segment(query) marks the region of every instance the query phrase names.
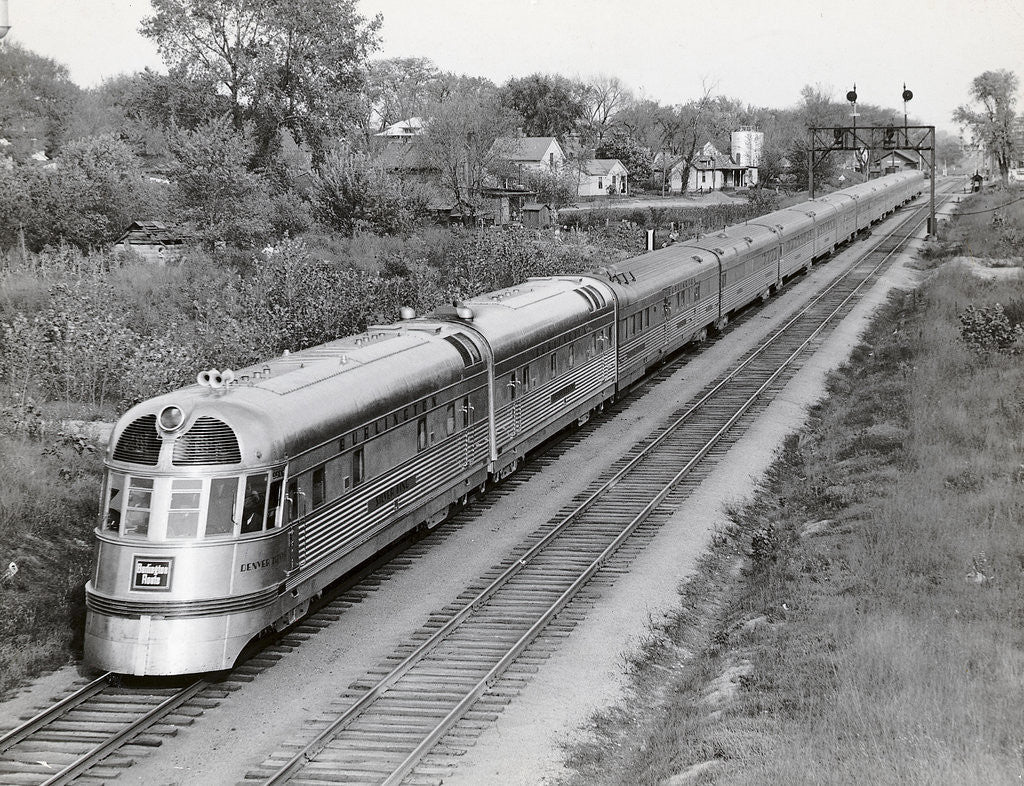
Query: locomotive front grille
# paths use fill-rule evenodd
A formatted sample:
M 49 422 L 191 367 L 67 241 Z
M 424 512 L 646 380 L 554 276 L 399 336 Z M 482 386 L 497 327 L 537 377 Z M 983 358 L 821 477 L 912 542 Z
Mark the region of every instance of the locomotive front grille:
M 138 601 L 112 598 L 100 595 L 90 590 L 86 591 L 86 604 L 89 611 L 109 616 L 136 618 L 143 616 L 174 618 L 214 616 L 243 613 L 260 609 L 270 604 L 279 595 L 277 587 L 270 587 L 258 592 L 240 596 L 202 600 L 170 601 Z
M 211 417 L 200 417 L 186 433 L 174 443 L 172 464 L 181 466 L 227 464 L 239 463 L 241 458 L 238 440 L 233 430 L 226 423 Z
M 135 420 L 124 429 L 117 442 L 113 455 L 115 460 L 152 466 L 157 465 L 161 446 L 161 440 L 157 431 L 157 419 L 155 414 L 150 414 Z

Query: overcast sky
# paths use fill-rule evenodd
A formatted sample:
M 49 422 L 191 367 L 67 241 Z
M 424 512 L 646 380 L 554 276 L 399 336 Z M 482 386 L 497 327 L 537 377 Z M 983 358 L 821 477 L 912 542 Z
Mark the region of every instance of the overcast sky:
M 510 77 L 540 72 L 586 77 L 601 74 L 618 77 L 636 92 L 672 105 L 699 96 L 705 82 L 721 93 L 758 106 L 794 106 L 804 84 L 822 84 L 840 101 L 855 81 L 861 100 L 898 109 L 904 81 L 916 95 L 909 108 L 923 123 L 953 129 L 949 114 L 968 99 L 969 81 L 985 70 L 1007 68 L 1024 80 L 1024 2 L 1018 0 L 863 0 L 856 3 L 831 0 L 586 0 L 358 0 L 364 15 L 383 14 L 381 57 L 426 56 L 444 70 L 487 77 L 500 84 Z M 76 84 L 94 86 L 106 77 L 149 67 L 163 69 L 154 46 L 137 33 L 139 21 L 150 12 L 149 2 L 134 0 L 9 0 L 11 31 L 7 37 L 67 65 Z

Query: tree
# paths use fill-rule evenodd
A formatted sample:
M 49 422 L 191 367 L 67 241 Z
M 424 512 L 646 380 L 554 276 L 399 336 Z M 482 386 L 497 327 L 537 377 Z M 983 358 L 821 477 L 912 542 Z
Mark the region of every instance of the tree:
M 247 129 L 235 130 L 229 117 L 225 116 L 193 130 L 177 129 L 170 136 L 169 142 L 176 161 L 171 173 L 172 184 L 172 207 L 176 219 L 200 238 L 210 242 L 222 241 L 241 247 L 251 247 L 266 241 L 271 233 L 271 202 L 268 195 L 269 185 L 257 174 L 248 170 L 255 143 Z
M 429 58 L 417 57 L 413 58 L 393 58 L 376 61 L 369 64 L 362 92 L 359 125 L 366 140 L 393 123 L 422 115 L 442 74 Z
M 558 75 L 535 74 L 527 77 L 509 80 L 499 91 L 499 99 L 503 106 L 518 113 L 523 119 L 523 130 L 527 136 L 538 137 L 552 136 L 562 139 L 577 132 L 586 115 L 586 110 L 583 98 L 586 89 L 581 85 Z
M 1008 184 L 1009 171 L 1016 148 L 1013 125 L 1015 117 L 1014 107 L 1016 102 L 1019 83 L 1017 76 L 1011 71 L 1000 69 L 982 73 L 971 82 L 970 95 L 981 108 L 975 109 L 967 105 L 962 105 L 953 112 L 953 120 L 971 131 L 975 143 L 982 145 L 987 153 L 994 157 L 1004 185 Z
M 457 207 L 465 215 L 467 205 L 471 215 L 481 203 L 480 196 L 486 174 L 498 170 L 509 157 L 508 139 L 513 133 L 518 117 L 499 103 L 496 97 L 455 94 L 432 107 L 428 114 L 429 120 L 423 133 L 413 143 L 419 145 L 422 154 L 440 173 L 440 184 L 451 195 Z
M 14 167 L 0 178 L 0 243 L 10 246 L 19 241 L 22 232 L 28 247 L 36 251 L 46 245 L 67 242 L 84 249 L 93 248 L 113 240 L 132 220 L 151 218 L 160 201 L 154 189 L 142 174 L 140 162 L 126 143 L 110 135 L 68 143 L 54 160 L 53 168 L 42 168 L 29 164 Z
M 11 143 L 15 160 L 21 161 L 42 149 L 52 158 L 67 139 L 70 119 L 80 90 L 71 82 L 67 68 L 53 60 L 36 54 L 12 41 L 5 41 L 0 50 L 0 96 L 0 135 Z
M 630 179 L 638 183 L 645 183 L 651 178 L 653 170 L 653 158 L 650 150 L 643 145 L 624 128 L 613 133 L 604 143 L 599 145 L 595 151 L 595 157 L 605 159 L 618 158 L 628 171 Z
M 314 201 L 319 219 L 349 236 L 361 228 L 380 234 L 397 234 L 407 231 L 428 214 L 430 196 L 424 185 L 411 181 L 404 181 L 390 174 L 380 162 L 368 154 L 355 151 L 347 147 L 329 152 L 314 178 Z
M 326 0 L 312 4 L 299 0 L 153 0 L 154 15 L 142 21 L 141 32 L 156 42 L 167 66 L 195 80 L 213 80 L 229 94 L 236 131 L 248 120 L 260 131 L 259 149 L 269 150 L 278 127 L 287 126 L 298 141 L 306 141 L 319 151 L 330 134 L 352 122 L 356 116 L 356 97 L 364 76 L 363 67 L 368 54 L 377 47 L 381 16 L 368 21 L 356 11 L 355 0 Z
M 585 83 L 585 89 L 582 97 L 585 110 L 584 119 L 584 128 L 587 141 L 597 147 L 601 146 L 607 137 L 618 126 L 617 117 L 620 111 L 632 102 L 633 98 L 631 92 L 618 78 L 600 75 Z

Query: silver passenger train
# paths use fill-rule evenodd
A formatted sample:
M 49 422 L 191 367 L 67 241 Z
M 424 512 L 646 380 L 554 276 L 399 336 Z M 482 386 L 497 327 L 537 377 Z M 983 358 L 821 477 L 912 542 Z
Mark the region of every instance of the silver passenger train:
M 583 421 L 671 352 L 724 326 L 733 312 L 779 288 L 785 281 L 920 193 L 924 177 L 915 172 L 891 175 L 583 275 L 537 278 L 419 318 L 403 309 L 403 320 L 231 373 L 203 372 L 193 385 L 136 405 L 117 422 L 108 450 L 94 574 L 87 585 L 86 659 L 91 665 L 119 673 L 156 676 L 230 669 L 249 642 L 300 618 L 326 586 L 415 527 L 437 525 L 474 492 L 516 470 L 529 450 L 569 424 Z

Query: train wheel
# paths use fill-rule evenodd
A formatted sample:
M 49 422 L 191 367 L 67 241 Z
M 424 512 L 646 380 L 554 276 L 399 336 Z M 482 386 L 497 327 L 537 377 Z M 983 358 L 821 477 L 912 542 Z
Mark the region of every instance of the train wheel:
M 707 328 L 702 328 L 695 336 L 693 340 L 697 343 L 701 344 L 707 341 L 708 335 Z
M 729 323 L 729 319 L 728 315 L 722 315 L 715 323 L 715 330 L 718 332 L 722 332 L 726 328 Z
M 762 293 L 760 297 L 762 304 L 766 304 L 769 300 L 771 295 L 770 288 L 766 288 Z

